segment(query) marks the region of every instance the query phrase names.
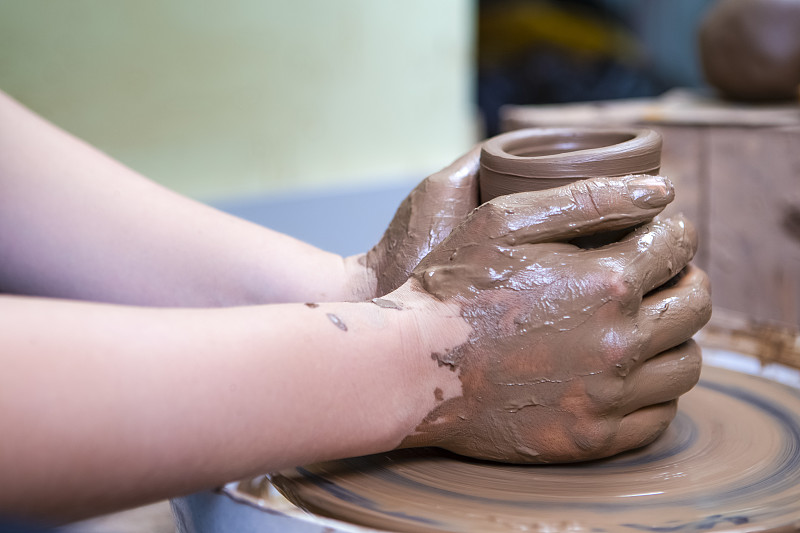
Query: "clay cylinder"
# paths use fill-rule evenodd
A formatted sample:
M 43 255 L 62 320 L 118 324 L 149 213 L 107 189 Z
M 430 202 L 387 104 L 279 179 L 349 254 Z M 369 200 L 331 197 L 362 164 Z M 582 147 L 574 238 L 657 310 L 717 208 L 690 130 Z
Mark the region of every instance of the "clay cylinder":
M 514 131 L 491 138 L 483 144 L 480 165 L 480 191 L 482 203 L 501 195 L 552 188 L 590 177 L 611 177 L 632 174 L 657 174 L 660 168 L 661 136 L 653 130 L 633 128 L 598 129 L 594 128 L 534 128 Z

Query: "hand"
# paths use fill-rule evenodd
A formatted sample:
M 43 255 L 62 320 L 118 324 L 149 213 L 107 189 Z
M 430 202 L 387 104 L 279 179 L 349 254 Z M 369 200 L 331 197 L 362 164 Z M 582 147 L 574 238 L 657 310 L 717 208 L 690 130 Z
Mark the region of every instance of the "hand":
M 478 204 L 478 176 L 480 149 L 478 145 L 447 167 L 423 180 L 401 204 L 388 228 L 380 241 L 366 256 L 366 266 L 376 280 L 375 296 L 385 295 L 405 283 L 411 272 L 428 253 L 446 237 Z
M 673 198 L 670 184 L 662 178 L 646 176 L 588 180 L 551 190 L 500 197 L 480 207 L 412 272 L 417 285 L 442 302 L 456 303 L 472 329 L 469 340 L 449 352 L 432 355 L 439 364 L 459 373 L 463 394 L 442 401 L 400 446 L 439 446 L 471 457 L 519 463 L 568 462 L 606 457 L 654 441 L 674 417 L 678 397 L 697 383 L 701 365 L 700 350 L 690 338 L 710 318 L 710 290 L 707 275 L 689 264 L 698 242 L 693 227 L 682 217 L 647 223 L 617 242 L 591 250 L 562 242 L 575 236 L 628 227 L 649 220 Z

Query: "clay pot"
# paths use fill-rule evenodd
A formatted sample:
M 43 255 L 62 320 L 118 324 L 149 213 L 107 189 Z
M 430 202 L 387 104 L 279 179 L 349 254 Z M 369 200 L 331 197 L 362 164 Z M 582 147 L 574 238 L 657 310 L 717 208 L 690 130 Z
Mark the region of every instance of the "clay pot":
M 535 128 L 514 131 L 491 138 L 482 146 L 480 176 L 481 203 L 501 195 L 520 192 L 541 190 L 559 186 L 590 177 L 610 177 L 631 174 L 657 174 L 660 168 L 661 136 L 653 130 L 632 128 L 597 129 L 593 128 Z
M 797 99 L 800 82 L 800 0 L 721 0 L 711 8 L 700 27 L 699 38 L 700 58 L 707 81 L 728 98 L 736 100 L 784 100 Z

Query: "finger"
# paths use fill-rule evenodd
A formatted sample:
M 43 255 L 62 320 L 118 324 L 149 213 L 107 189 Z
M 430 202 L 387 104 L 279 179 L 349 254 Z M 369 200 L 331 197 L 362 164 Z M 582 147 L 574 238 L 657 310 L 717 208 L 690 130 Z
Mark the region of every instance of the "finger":
M 661 353 L 630 372 L 626 378 L 626 396 L 627 400 L 623 405 L 624 412 L 630 413 L 647 406 L 674 400 L 694 387 L 699 379 L 702 365 L 702 357 L 700 348 L 695 341 L 690 340 L 676 347 Z
M 444 240 L 478 205 L 478 180 L 480 149 L 478 145 L 446 167 L 423 180 L 410 194 L 405 203 L 398 212 L 406 209 L 409 220 L 406 231 L 418 233 L 421 237 L 419 259 Z
M 638 295 L 644 295 L 668 281 L 685 267 L 693 257 L 697 247 L 697 234 L 693 225 L 681 215 L 665 219 L 656 220 L 638 228 L 629 235 L 617 242 L 606 245 L 593 251 L 604 257 L 605 264 L 613 271 L 623 270 L 625 281 Z
M 423 180 L 409 194 L 401 204 L 380 242 L 366 258 L 378 275 L 377 294 L 387 294 L 401 285 L 424 257 L 449 236 L 452 231 L 478 206 L 478 178 L 480 149 L 478 145 L 445 168 Z
M 485 218 L 485 230 L 491 238 L 502 238 L 508 244 L 549 242 L 570 239 L 603 231 L 627 228 L 652 219 L 675 197 L 671 182 L 663 176 L 632 175 L 613 178 L 594 178 L 547 190 L 514 194 L 495 198 L 476 211 L 477 218 Z
M 621 420 L 613 445 L 613 454 L 619 453 L 641 447 L 651 443 L 665 431 L 677 413 L 677 399 L 669 402 L 649 406 L 635 411 L 627 415 Z
M 704 271 L 690 264 L 674 286 L 663 288 L 651 293 L 644 298 L 639 313 L 640 330 L 649 335 L 644 351 L 648 354 L 656 354 L 685 342 L 707 323 L 711 315 L 711 291 L 709 278 Z

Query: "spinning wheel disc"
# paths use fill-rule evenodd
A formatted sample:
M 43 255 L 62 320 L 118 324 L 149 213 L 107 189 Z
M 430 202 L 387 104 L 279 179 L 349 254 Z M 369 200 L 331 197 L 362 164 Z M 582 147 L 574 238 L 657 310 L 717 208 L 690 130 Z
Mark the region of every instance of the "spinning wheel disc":
M 436 450 L 408 450 L 312 465 L 271 476 L 273 482 L 292 502 L 312 512 L 358 524 L 395 531 L 563 531 L 680 533 L 702 531 L 800 530 L 800 390 L 758 377 L 707 366 L 698 386 L 681 400 L 678 416 L 662 437 L 648 447 L 597 462 L 569 465 L 520 466 L 474 461 Z M 238 490 L 257 490 L 244 484 Z

